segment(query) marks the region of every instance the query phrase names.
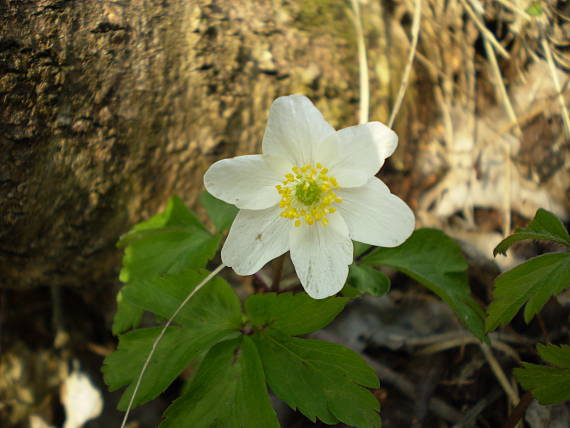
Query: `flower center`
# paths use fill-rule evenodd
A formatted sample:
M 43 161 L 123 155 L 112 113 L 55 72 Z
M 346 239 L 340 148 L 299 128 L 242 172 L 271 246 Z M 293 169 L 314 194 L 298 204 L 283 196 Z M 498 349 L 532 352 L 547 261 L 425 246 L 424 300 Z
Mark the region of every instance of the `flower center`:
M 325 227 L 328 223 L 328 215 L 337 210 L 332 204 L 342 202 L 341 198 L 337 197 L 333 190 L 340 189 L 335 178 L 328 175 L 328 169 L 323 167 L 319 162 L 314 165 L 308 164 L 302 167 L 294 166 L 291 173 L 285 174 L 283 182 L 275 187 L 282 197 L 279 206 L 283 209 L 280 216 L 294 220 L 294 225 L 299 227 L 303 221 L 309 225 L 313 225 L 321 222 Z
M 299 182 L 295 187 L 295 196 L 303 205 L 310 206 L 318 202 L 322 193 L 323 193 L 323 189 L 313 180 Z

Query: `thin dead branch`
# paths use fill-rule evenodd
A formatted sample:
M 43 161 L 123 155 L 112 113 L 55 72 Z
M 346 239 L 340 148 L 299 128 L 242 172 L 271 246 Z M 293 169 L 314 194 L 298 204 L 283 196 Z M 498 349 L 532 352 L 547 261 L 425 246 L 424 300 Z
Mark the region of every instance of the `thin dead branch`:
M 349 14 L 353 21 L 356 31 L 357 47 L 358 51 L 359 73 L 360 96 L 359 117 L 359 123 L 362 124 L 367 123 L 369 118 L 369 103 L 370 97 L 369 80 L 367 56 L 360 10 L 357 0 L 351 0 L 352 9 L 352 13 Z
M 409 79 L 416 52 L 420 29 L 422 0 L 415 0 L 415 6 L 412 27 L 412 41 L 407 62 L 404 71 L 400 86 L 393 109 L 388 122 L 388 127 L 392 127 L 396 116 L 399 111 L 409 83 Z

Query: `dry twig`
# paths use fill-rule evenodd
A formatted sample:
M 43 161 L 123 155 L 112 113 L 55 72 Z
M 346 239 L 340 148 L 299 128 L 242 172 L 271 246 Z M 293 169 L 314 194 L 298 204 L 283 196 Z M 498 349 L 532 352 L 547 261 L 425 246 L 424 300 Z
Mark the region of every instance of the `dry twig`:
M 355 26 L 358 50 L 359 71 L 360 91 L 359 123 L 363 124 L 368 122 L 369 114 L 369 101 L 370 97 L 369 80 L 367 57 L 359 5 L 357 0 L 351 0 L 352 12 L 351 17 Z
M 421 15 L 422 0 L 416 0 L 415 5 L 412 27 L 412 43 L 410 49 L 407 63 L 405 68 L 400 86 L 393 109 L 388 122 L 388 127 L 392 127 L 394 121 L 396 116 L 399 111 L 402 102 L 409 83 L 409 79 L 416 52 L 420 29 Z

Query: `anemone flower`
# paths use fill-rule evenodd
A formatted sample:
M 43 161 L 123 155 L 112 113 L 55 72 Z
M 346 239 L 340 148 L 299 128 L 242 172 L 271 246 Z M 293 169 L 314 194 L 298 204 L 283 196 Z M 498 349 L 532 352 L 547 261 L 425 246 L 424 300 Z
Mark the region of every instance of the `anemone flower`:
M 391 193 L 386 185 L 375 176 L 384 163 L 397 147 L 398 137 L 391 129 L 378 122 L 372 122 L 335 131 L 309 99 L 300 94 L 277 98 L 272 104 L 262 144 L 262 154 L 241 156 L 216 162 L 209 168 L 204 177 L 205 188 L 214 196 L 239 208 L 221 253 L 222 261 L 240 275 L 249 275 L 257 272 L 269 261 L 289 251 L 294 266 L 301 283 L 310 296 L 318 299 L 333 295 L 342 289 L 348 274 L 348 267 L 353 261 L 353 240 L 377 246 L 392 247 L 400 245 L 412 234 L 415 223 L 414 214 L 405 202 Z

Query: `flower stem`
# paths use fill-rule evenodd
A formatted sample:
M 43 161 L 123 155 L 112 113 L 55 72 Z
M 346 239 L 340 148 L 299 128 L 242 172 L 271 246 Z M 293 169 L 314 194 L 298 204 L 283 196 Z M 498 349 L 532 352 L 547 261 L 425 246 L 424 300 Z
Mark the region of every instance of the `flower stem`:
M 132 394 L 120 428 L 124 428 L 125 426 L 137 392 L 138 392 L 144 374 L 157 347 L 167 329 L 181 310 L 196 293 L 226 266 L 222 263 L 196 286 L 181 303 L 175 311 L 166 322 L 161 331 L 153 343 L 152 347 L 139 374 L 135 387 Z
M 274 263 L 273 278 L 272 277 L 271 291 L 273 291 L 278 292 L 281 279 L 282 275 L 283 267 L 286 254 L 284 254 L 279 257 L 278 257 Z

